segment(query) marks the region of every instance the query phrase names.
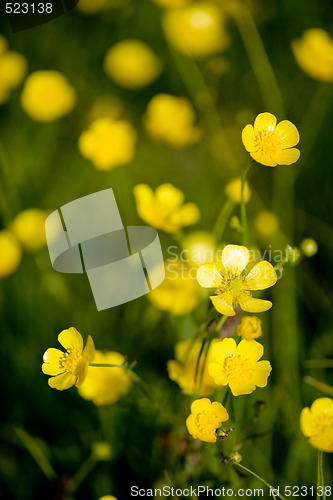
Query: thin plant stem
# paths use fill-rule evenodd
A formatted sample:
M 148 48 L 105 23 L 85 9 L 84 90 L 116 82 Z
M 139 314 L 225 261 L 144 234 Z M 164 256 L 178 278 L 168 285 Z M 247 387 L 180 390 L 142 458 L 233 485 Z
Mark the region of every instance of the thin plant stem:
M 222 239 L 225 228 L 228 221 L 235 208 L 236 204 L 237 203 L 233 202 L 229 197 L 223 205 L 219 213 L 215 224 L 213 228 L 213 233 L 215 237 L 218 241 L 221 241 Z
M 304 380 L 304 382 L 329 395 L 333 398 L 333 387 L 314 378 L 310 376 L 305 376 L 303 380 Z
M 272 491 L 278 491 L 271 485 L 258 475 L 251 470 L 244 466 L 239 463 L 238 463 L 234 465 L 241 468 L 244 470 L 255 477 L 264 484 Z M 282 500 L 286 500 L 286 498 L 281 494 L 279 492 L 277 496 Z
M 94 468 L 98 461 L 95 457 L 94 457 L 92 453 L 82 464 L 74 475 L 71 481 L 71 492 L 74 493 Z
M 249 236 L 248 225 L 246 208 L 246 204 L 244 198 L 244 187 L 246 179 L 247 174 L 250 168 L 253 163 L 252 159 L 246 167 L 243 173 L 241 180 L 241 221 L 243 229 L 243 245 L 248 248 L 249 242 Z
M 317 500 L 322 499 L 322 500 L 326 500 L 325 489 L 324 479 L 323 472 L 323 451 L 319 449 L 318 453 L 317 472 Z M 319 494 L 318 490 L 320 486 L 321 488 L 322 486 L 322 494 Z

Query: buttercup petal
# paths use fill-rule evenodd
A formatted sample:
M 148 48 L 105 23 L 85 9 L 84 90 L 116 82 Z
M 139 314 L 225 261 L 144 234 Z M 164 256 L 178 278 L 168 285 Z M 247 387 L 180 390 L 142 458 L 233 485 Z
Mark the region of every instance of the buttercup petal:
M 265 130 L 270 131 L 274 131 L 276 124 L 277 120 L 275 116 L 272 114 L 268 112 L 263 112 L 265 113 L 260 113 L 256 118 L 254 124 L 254 133 L 256 134 L 261 131 Z
M 289 149 L 284 149 L 279 152 L 275 153 L 272 153 L 271 157 L 274 162 L 275 160 L 277 164 L 282 165 L 290 165 L 294 163 L 299 159 L 300 155 L 300 151 L 296 148 L 293 148 Z
M 267 261 L 262 261 L 255 265 L 247 276 L 244 283 L 243 288 L 245 290 L 262 290 L 270 287 L 274 285 L 277 280 L 277 276 L 273 266 Z
M 256 139 L 253 126 L 249 124 L 247 125 L 246 125 L 242 131 L 242 141 L 245 148 L 248 152 L 255 152 L 256 150 Z
M 244 269 L 248 263 L 250 254 L 248 249 L 244 246 L 234 245 L 228 245 L 223 249 L 222 256 L 222 263 L 226 271 L 231 274 L 236 276 L 240 274 Z
M 213 296 L 209 296 L 216 310 L 221 314 L 227 316 L 234 316 L 235 312 L 233 308 L 233 297 L 231 293 L 221 293 L 221 294 Z
M 219 422 L 224 422 L 228 420 L 229 419 L 229 415 L 227 411 L 222 404 L 216 401 L 214 401 L 211 405 L 211 409 L 217 416 L 219 420 Z
M 188 202 L 189 203 L 185 203 L 181 208 L 180 207 L 178 212 L 177 217 L 180 221 L 182 226 L 186 226 L 195 224 L 196 223 L 200 220 L 200 211 L 198 207 L 194 203 Z
M 238 345 L 236 349 L 236 355 L 240 355 L 255 363 L 256 362 L 262 357 L 264 350 L 263 345 L 258 342 L 254 340 L 247 340 L 243 339 Z
M 191 407 L 191 413 L 195 415 L 200 413 L 211 409 L 211 402 L 209 398 L 200 398 L 202 399 L 198 399 L 192 402 Z
M 263 360 L 264 361 L 259 361 L 255 366 L 255 372 L 252 380 L 253 380 L 254 384 L 259 387 L 265 387 L 267 384 L 267 380 L 272 368 L 269 361 Z
M 91 336 L 89 334 L 88 336 L 86 344 L 86 345 L 83 351 L 83 356 L 86 360 L 89 363 L 93 361 L 95 357 L 95 347 L 94 342 Z
M 154 202 L 154 195 L 153 191 L 148 185 L 144 184 L 139 184 L 134 187 L 134 195 L 136 199 L 138 206 L 143 206 L 147 205 L 151 206 Z
M 311 406 L 311 414 L 314 416 L 325 414 L 333 415 L 333 399 L 326 397 L 322 397 L 324 398 L 319 398 L 314 401 Z
M 226 338 L 221 341 L 217 342 L 213 349 L 212 354 L 212 359 L 213 359 L 219 363 L 223 363 L 226 357 L 235 355 L 237 346 L 236 341 L 232 338 Z
M 299 133 L 296 126 L 291 122 L 287 120 L 283 120 L 276 126 L 275 131 L 279 136 L 281 140 L 283 149 L 288 148 L 292 148 L 298 144 L 300 138 Z
M 82 352 L 83 348 L 83 340 L 82 336 L 77 330 L 74 326 L 64 330 L 58 335 L 58 340 L 61 345 L 67 350 L 72 349 L 74 349 L 80 352 Z
M 241 383 L 239 383 L 232 381 L 233 382 L 229 382 L 229 386 L 232 393 L 235 396 L 250 394 L 254 391 L 256 387 L 253 383 L 249 381 Z
M 225 374 L 222 370 L 221 364 L 212 362 L 213 363 L 209 363 L 208 368 L 208 372 L 209 374 L 213 379 L 216 385 L 225 386 L 228 384 L 228 380 L 226 375 Z
M 194 415 L 192 414 L 191 414 L 187 417 L 186 422 L 186 426 L 189 433 L 190 435 L 191 433 L 192 437 L 196 439 L 197 438 L 198 428 L 196 424 L 196 420 Z
M 62 374 L 52 377 L 48 379 L 48 385 L 52 388 L 62 391 L 68 389 L 74 385 L 76 381 L 76 379 L 75 375 L 68 373 L 62 373 Z
M 241 295 L 238 299 L 239 305 L 243 311 L 249 312 L 256 313 L 264 312 L 268 310 L 272 307 L 272 303 L 268 300 L 256 299 L 249 295 Z
M 312 433 L 312 416 L 309 408 L 307 407 L 306 407 L 302 409 L 300 416 L 300 422 L 301 430 L 304 435 L 308 437 L 310 437 Z
M 184 199 L 184 193 L 180 190 L 171 184 L 166 183 L 157 187 L 155 191 L 156 201 L 159 203 L 163 204 L 163 206 L 172 209 L 179 207 L 183 203 Z
M 63 373 L 65 370 L 61 366 L 61 360 L 65 354 L 61 350 L 53 348 L 48 348 L 45 352 L 43 356 L 43 360 L 44 362 L 42 366 L 42 370 L 44 374 L 54 376 Z
M 250 153 L 250 155 L 255 161 L 266 166 L 274 167 L 278 164 L 277 163 L 274 159 L 273 161 L 272 157 L 264 151 L 258 151 L 260 152 L 256 152 Z
M 206 288 L 217 288 L 221 285 L 222 278 L 215 264 L 202 264 L 198 270 L 197 275 L 197 280 L 200 286 Z

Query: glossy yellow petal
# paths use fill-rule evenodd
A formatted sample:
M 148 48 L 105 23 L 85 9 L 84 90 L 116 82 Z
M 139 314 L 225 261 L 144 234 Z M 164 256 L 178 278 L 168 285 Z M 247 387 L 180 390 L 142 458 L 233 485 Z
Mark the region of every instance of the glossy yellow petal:
M 231 356 L 235 355 L 237 346 L 235 340 L 231 338 L 226 338 L 221 341 L 217 342 L 213 349 L 212 354 L 212 359 L 222 364 L 223 364 L 225 358 Z
M 218 295 L 208 297 L 211 299 L 211 300 L 216 310 L 221 314 L 227 316 L 234 316 L 235 312 L 233 308 L 233 297 L 232 293 L 228 292 L 229 293 L 222 293 Z
M 269 361 L 263 360 L 265 361 L 260 361 L 256 363 L 255 368 L 255 372 L 252 380 L 253 380 L 254 384 L 259 387 L 265 387 L 267 384 L 267 380 L 272 368 Z
M 202 399 L 198 399 L 192 402 L 191 407 L 191 412 L 195 415 L 200 413 L 211 409 L 211 402 L 209 398 L 200 398 Z
M 200 430 L 198 433 L 198 438 L 203 441 L 205 442 L 209 442 L 213 443 L 216 442 L 217 438 L 215 430 Z
M 222 370 L 222 365 L 219 363 L 215 363 L 213 362 L 208 364 L 208 372 L 209 374 L 217 385 L 224 386 L 228 384 L 228 379 L 226 375 Z
M 192 414 L 191 414 L 187 417 L 186 422 L 186 426 L 189 433 L 195 439 L 197 438 L 198 428 L 196 422 L 195 416 Z
M 134 187 L 134 195 L 136 199 L 136 203 L 137 203 L 139 207 L 147 205 L 151 206 L 154 202 L 154 195 L 153 191 L 148 185 L 144 184 L 139 184 Z
M 283 149 L 288 148 L 292 148 L 298 144 L 300 138 L 298 130 L 296 126 L 291 122 L 287 120 L 282 120 L 284 121 L 279 122 L 275 129 L 275 133 L 279 135 L 282 145 L 281 143 Z
M 204 264 L 199 267 L 197 274 L 197 280 L 200 286 L 206 288 L 218 288 L 222 282 L 222 278 L 215 264 Z
M 256 137 L 254 131 L 254 127 L 249 124 L 244 127 L 244 128 L 242 132 L 242 141 L 245 148 L 248 152 L 255 152 L 257 147 L 256 144 Z
M 284 149 L 281 151 L 276 153 L 272 153 L 271 156 L 272 160 L 276 162 L 277 164 L 282 165 L 290 165 L 294 163 L 299 159 L 300 155 L 300 151 L 296 148 L 293 148 L 289 149 Z
M 216 401 L 214 401 L 211 405 L 211 410 L 215 413 L 219 420 L 219 422 L 224 422 L 228 420 L 229 419 L 229 415 L 227 411 L 222 404 Z
M 326 397 L 322 397 L 324 398 L 319 398 L 314 401 L 311 406 L 311 414 L 314 416 L 318 416 L 323 414 L 328 415 L 333 415 L 333 399 Z
M 265 151 L 258 151 L 260 152 L 256 152 L 250 153 L 250 156 L 257 162 L 261 164 L 266 166 L 275 167 L 277 164 L 277 162 L 273 160 L 273 159 L 270 154 L 269 154 Z
M 77 351 L 82 352 L 83 348 L 83 340 L 82 336 L 77 330 L 74 326 L 64 330 L 58 335 L 58 340 L 59 342 L 66 350 L 73 349 Z
M 234 276 L 238 276 L 244 269 L 248 263 L 250 254 L 248 249 L 244 246 L 234 245 L 228 245 L 223 249 L 222 256 L 222 263 L 226 271 L 230 274 Z
M 72 374 L 66 373 L 64 373 L 48 379 L 48 385 L 52 388 L 62 391 L 68 389 L 74 385 L 76 381 L 76 376 Z
M 86 360 L 89 363 L 93 361 L 95 356 L 95 347 L 94 342 L 91 336 L 89 334 L 88 336 L 86 344 L 86 345 L 83 351 L 83 356 Z
M 267 261 L 262 261 L 255 265 L 247 276 L 243 285 L 243 290 L 262 290 L 270 287 L 274 285 L 277 280 L 277 276 L 273 266 Z
M 155 194 L 157 202 L 163 204 L 164 207 L 168 207 L 170 209 L 174 209 L 179 207 L 183 203 L 184 199 L 184 193 L 180 190 L 169 183 L 165 183 L 157 187 Z
M 249 381 L 240 383 L 234 381 L 230 381 L 229 384 L 230 389 L 233 395 L 236 396 L 248 394 L 250 394 L 254 391 L 256 387 L 253 383 Z
M 43 356 L 43 360 L 44 362 L 42 366 L 42 370 L 44 374 L 54 376 L 62 373 L 66 370 L 61 366 L 61 361 L 64 356 L 64 352 L 58 349 L 52 348 L 48 348 L 45 352 Z
M 272 114 L 268 112 L 263 112 L 265 113 L 260 113 L 256 118 L 254 124 L 254 133 L 258 135 L 258 132 L 262 132 L 264 130 L 273 132 L 275 128 L 277 120 L 275 116 Z
M 269 301 L 260 299 L 256 299 L 252 297 L 249 295 L 242 294 L 238 299 L 239 305 L 241 309 L 247 312 L 258 313 L 263 312 L 268 310 L 272 307 L 272 303 Z
M 302 409 L 300 417 L 300 424 L 302 433 L 307 437 L 310 437 L 312 434 L 312 416 L 309 408 L 307 407 L 306 407 Z
M 258 342 L 254 340 L 247 340 L 243 339 L 238 345 L 236 349 L 236 355 L 238 355 L 242 356 L 255 363 L 256 362 L 262 357 L 264 350 L 263 345 Z

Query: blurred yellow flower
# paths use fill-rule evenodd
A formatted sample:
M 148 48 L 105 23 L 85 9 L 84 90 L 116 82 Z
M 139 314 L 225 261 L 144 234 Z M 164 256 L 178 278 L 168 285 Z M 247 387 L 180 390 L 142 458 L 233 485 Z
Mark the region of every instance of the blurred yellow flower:
M 69 388 L 73 386 L 82 384 L 87 373 L 89 363 L 93 361 L 95 352 L 94 342 L 89 334 L 85 348 L 83 350 L 83 338 L 76 328 L 71 327 L 62 331 L 58 336 L 58 342 L 66 349 L 66 353 L 56 348 L 48 348 L 43 355 L 43 361 L 42 370 L 44 374 L 52 376 L 47 380 L 50 387 L 61 391 Z
M 111 47 L 105 56 L 104 67 L 106 74 L 118 84 L 126 88 L 135 90 L 143 88 L 151 84 L 160 74 L 162 66 L 161 61 L 153 52 L 148 45 L 141 41 L 137 40 L 124 40 Z
M 109 0 L 79 0 L 78 4 L 76 6 L 77 9 L 84 14 L 94 14 L 100 11 L 107 5 L 108 1 Z
M 6 230 L 0 230 L 0 279 L 8 276 L 12 274 L 16 271 L 19 266 L 22 257 L 22 253 L 21 248 L 14 235 L 10 231 Z
M 255 219 L 254 223 L 258 233 L 265 237 L 271 236 L 276 233 L 279 227 L 279 220 L 273 212 L 264 210 L 258 213 Z
M 236 463 L 240 463 L 242 461 L 242 457 L 240 453 L 238 451 L 234 451 L 228 455 L 228 460 L 231 462 Z
M 222 264 L 219 270 L 215 264 L 206 264 L 201 266 L 198 271 L 197 280 L 202 287 L 209 288 L 216 288 L 216 296 L 209 296 L 213 304 L 217 311 L 226 316 L 235 316 L 234 306 L 239 305 L 243 311 L 252 312 L 262 312 L 266 311 L 272 307 L 272 302 L 265 300 L 253 298 L 249 292 L 253 290 L 262 290 L 273 286 L 277 280 L 277 275 L 272 265 L 267 261 L 262 261 L 256 264 L 246 276 L 242 274 L 249 261 L 250 254 L 248 249 L 244 246 L 232 245 L 228 245 L 223 249 L 222 256 Z
M 85 399 L 92 401 L 97 406 L 109 404 L 113 404 L 118 401 L 120 397 L 128 393 L 132 385 L 131 379 L 126 369 L 115 367 L 97 367 L 89 366 L 87 372 L 86 378 L 78 388 L 79 394 Z M 118 352 L 110 351 L 104 353 L 100 351 L 95 351 L 94 363 L 101 363 L 122 365 L 126 358 Z
M 230 338 L 225 338 L 214 346 L 212 356 L 214 361 L 208 364 L 208 371 L 217 385 L 224 386 L 229 385 L 231 391 L 234 396 L 252 393 L 257 387 L 264 387 L 267 385 L 267 380 L 271 370 L 271 366 L 269 361 L 259 361 L 263 354 L 264 350 L 262 345 L 254 340 L 243 340 L 237 345 L 234 339 Z
M 101 461 L 109 461 L 112 456 L 112 451 L 111 447 L 109 443 L 104 441 L 97 441 L 92 444 L 92 454 L 95 459 Z
M 318 251 L 318 246 L 315 240 L 311 238 L 307 238 L 302 240 L 300 245 L 303 253 L 306 257 L 311 257 L 315 255 Z
M 302 38 L 293 40 L 291 46 L 296 61 L 302 70 L 309 76 L 320 81 L 333 82 L 333 40 L 327 32 L 319 28 L 313 28 L 304 31 Z
M 107 495 L 100 497 L 99 500 L 117 500 L 117 498 L 111 495 Z M 92 0 L 88 0 L 90 1 Z
M 201 293 L 197 282 L 192 273 L 193 269 L 188 269 L 181 260 L 166 262 L 165 269 L 165 279 L 159 286 L 151 291 L 147 296 L 148 298 L 155 307 L 163 311 L 167 311 L 176 316 L 188 314 L 195 309 L 199 302 Z
M 157 94 L 149 101 L 143 120 L 145 126 L 148 132 L 153 139 L 160 140 L 176 148 L 182 148 L 190 145 L 200 140 L 202 134 L 200 129 L 194 125 L 195 119 L 195 114 L 191 102 L 187 99 L 183 97 L 176 97 L 166 94 Z
M 118 166 L 124 165 L 132 160 L 135 154 L 135 144 L 137 136 L 136 132 L 130 123 L 123 120 L 114 120 L 109 117 L 103 117 L 95 120 L 90 126 L 90 128 L 82 133 L 79 138 L 78 146 L 81 153 L 84 157 L 92 161 L 95 167 L 100 170 L 111 170 Z
M 0 50 L 0 104 L 1 104 L 7 101 L 10 95 L 11 90 L 19 86 L 21 83 L 26 73 L 27 69 L 27 62 L 24 56 L 14 51 L 10 51 Z
M 185 5 L 191 2 L 193 0 L 153 0 L 154 2 L 163 7 L 176 7 Z
M 252 340 L 261 336 L 262 334 L 261 321 L 255 316 L 243 316 L 237 328 L 237 334 L 243 338 L 247 340 Z
M 20 212 L 10 224 L 9 227 L 23 246 L 25 248 L 32 251 L 37 250 L 46 246 L 45 221 L 50 212 L 32 208 Z
M 48 70 L 41 70 L 30 74 L 26 79 L 21 96 L 21 103 L 24 110 L 32 119 L 41 122 L 52 122 L 66 115 L 73 109 L 76 102 L 76 93 L 74 87 L 70 85 L 66 77 L 58 71 Z
M 305 436 L 309 438 L 309 443 L 314 447 L 325 452 L 333 452 L 333 399 L 325 397 L 314 400 L 310 408 L 306 407 L 302 410 L 300 417 L 300 424 L 302 432 Z
M 211 343 L 205 360 L 205 354 L 203 353 L 200 359 L 197 384 L 195 382 L 196 365 L 201 348 L 202 342 L 198 341 L 194 341 L 190 339 L 178 342 L 175 346 L 175 360 L 169 360 L 167 363 L 167 367 L 169 378 L 178 384 L 184 394 L 191 395 L 197 392 L 201 379 L 201 384 L 199 394 L 201 396 L 209 396 L 213 391 L 219 389 L 212 378 L 208 373 L 208 364 L 212 359 L 212 349 L 219 339 L 214 339 Z M 204 368 L 203 375 L 202 372 L 203 366 Z
M 216 442 L 217 438 L 216 430 L 221 427 L 222 423 L 228 420 L 229 416 L 227 410 L 223 407 L 221 403 L 214 401 L 213 403 L 207 398 L 201 398 L 192 402 L 191 407 L 191 413 L 186 420 L 186 424 L 189 434 L 195 439 L 199 439 L 205 442 Z
M 246 150 L 249 152 L 251 157 L 256 161 L 266 166 L 274 167 L 277 165 L 289 165 L 296 162 L 300 156 L 300 151 L 293 147 L 299 143 L 299 134 L 295 125 L 286 119 L 282 121 L 276 126 L 277 119 L 272 113 L 265 112 L 259 114 L 256 118 L 253 126 L 249 124 L 245 126 L 242 132 L 242 141 Z
M 225 189 L 225 193 L 230 199 L 236 203 L 240 203 L 241 201 L 241 178 L 236 178 L 229 182 Z M 251 196 L 251 192 L 248 184 L 246 180 L 245 182 L 243 191 L 244 201 L 246 203 L 250 200 Z
M 170 233 L 176 233 L 185 226 L 191 225 L 197 223 L 200 218 L 200 212 L 198 207 L 193 203 L 184 203 L 184 193 L 171 184 L 167 183 L 159 186 L 154 192 L 147 184 L 140 184 L 134 187 L 134 192 L 136 202 L 136 206 L 138 214 L 147 224 Z
M 5 37 L 1 35 L 0 36 L 0 54 L 7 50 L 8 46 L 8 43 Z
M 229 44 L 229 38 L 226 32 L 224 16 L 219 8 L 210 2 L 200 1 L 187 6 L 171 9 L 166 11 L 163 18 L 163 26 L 165 34 L 169 42 L 180 51 L 191 57 L 204 57 L 223 50 L 227 48 Z
M 196 231 L 188 234 L 182 240 L 182 254 L 185 260 L 198 267 L 206 263 L 211 263 L 215 261 L 216 255 L 216 241 L 214 237 L 211 233 L 204 231 Z

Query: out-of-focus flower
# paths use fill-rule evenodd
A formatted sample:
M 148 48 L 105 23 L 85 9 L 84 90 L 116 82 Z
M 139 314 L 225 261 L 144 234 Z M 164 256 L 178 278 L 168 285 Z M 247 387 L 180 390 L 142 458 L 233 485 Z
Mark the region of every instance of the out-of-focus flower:
M 111 459 L 112 453 L 111 447 L 109 443 L 104 441 L 98 441 L 93 443 L 92 448 L 92 454 L 95 459 L 101 461 L 107 461 Z
M 254 223 L 258 233 L 265 237 L 271 236 L 276 233 L 279 227 L 279 220 L 273 212 L 269 211 L 261 211 L 257 216 Z
M 304 31 L 302 38 L 293 40 L 291 46 L 296 61 L 302 70 L 309 76 L 320 81 L 333 82 L 333 40 L 327 32 L 319 28 L 313 28 Z
M 117 498 L 111 495 L 107 495 L 100 497 L 100 499 L 98 500 L 117 500 Z M 92 0 L 88 0 L 90 1 Z
M 49 386 L 61 391 L 69 388 L 73 386 L 82 384 L 87 373 L 89 363 L 94 360 L 95 350 L 94 343 L 90 335 L 88 335 L 86 346 L 83 349 L 83 339 L 81 335 L 74 326 L 62 331 L 58 336 L 58 342 L 66 349 L 66 353 L 56 348 L 50 348 L 46 350 L 43 356 L 43 361 L 42 370 L 44 374 L 52 376 L 48 379 Z
M 165 279 L 159 286 L 151 291 L 147 296 L 148 298 L 155 307 L 163 311 L 167 311 L 176 316 L 190 313 L 198 305 L 200 298 L 200 288 L 195 278 L 192 274 L 193 270 L 186 267 L 181 260 L 171 261 L 167 262 L 165 266 Z
M 243 316 L 240 323 L 237 328 L 238 335 L 247 340 L 252 340 L 261 336 L 262 334 L 261 321 L 255 316 Z
M 143 88 L 151 84 L 160 74 L 162 66 L 160 59 L 153 52 L 148 45 L 138 40 L 124 40 L 111 47 L 105 56 L 104 67 L 106 74 L 118 84 L 126 88 L 135 90 Z
M 10 224 L 9 227 L 15 235 L 24 248 L 32 251 L 37 250 L 46 246 L 45 221 L 50 212 L 37 209 L 32 209 L 34 208 L 21 211 Z
M 236 463 L 240 463 L 242 461 L 242 457 L 240 453 L 238 451 L 234 451 L 228 455 L 228 458 L 229 462 Z
M 317 252 L 318 250 L 318 246 L 315 240 L 311 238 L 307 238 L 302 240 L 300 245 L 303 253 L 306 257 L 310 257 L 314 256 Z
M 251 290 L 262 290 L 273 286 L 277 280 L 277 275 L 272 265 L 267 261 L 262 261 L 256 264 L 246 276 L 242 274 L 249 261 L 249 251 L 245 246 L 232 245 L 228 245 L 223 249 L 222 256 L 222 264 L 220 269 L 216 268 L 216 264 L 206 264 L 201 266 L 198 271 L 197 278 L 200 285 L 205 288 L 216 288 L 216 296 L 209 296 L 213 304 L 217 311 L 226 316 L 235 316 L 234 306 L 239 305 L 243 311 L 258 313 L 266 311 L 272 307 L 272 302 L 265 300 L 253 298 L 249 292 Z
M 77 9 L 84 14 L 94 14 L 104 9 L 108 2 L 108 0 L 79 0 L 78 4 L 76 6 Z
M 13 233 L 7 230 L 1 230 L 0 233 L 0 279 L 8 276 L 14 273 L 17 269 L 21 261 L 22 255 L 22 251 L 20 246 L 16 238 Z
M 196 231 L 190 233 L 183 238 L 182 243 L 182 249 L 183 260 L 192 264 L 198 267 L 206 263 L 213 263 L 217 257 L 216 253 L 216 241 L 214 237 L 211 233 L 204 231 Z
M 310 408 L 306 407 L 302 410 L 300 417 L 300 424 L 302 432 L 305 436 L 309 438 L 309 443 L 314 447 L 325 452 L 333 452 L 333 399 L 325 397 L 314 400 Z
M 229 183 L 228 184 L 225 189 L 225 193 L 230 199 L 236 203 L 240 203 L 241 201 L 241 179 L 239 178 L 235 178 Z M 250 200 L 251 196 L 251 192 L 248 184 L 246 180 L 245 182 L 243 191 L 244 201 L 246 203 Z
M 202 134 L 200 129 L 194 125 L 195 119 L 195 115 L 193 107 L 189 100 L 183 97 L 176 97 L 166 94 L 156 94 L 148 104 L 143 120 L 146 128 L 151 137 L 157 140 L 160 140 L 176 148 L 182 148 L 190 145 L 200 140 Z
M 87 130 L 80 135 L 78 144 L 81 154 L 86 158 L 92 161 L 95 167 L 100 170 L 111 170 L 116 167 L 130 162 L 133 158 L 135 154 L 135 144 L 137 136 L 136 132 L 129 122 L 122 120 L 114 120 L 109 117 L 103 117 L 94 121 Z
M 264 350 L 263 346 L 254 340 L 243 340 L 237 345 L 234 339 L 230 338 L 225 338 L 214 346 L 212 356 L 214 361 L 208 364 L 208 371 L 217 385 L 224 386 L 229 385 L 233 395 L 235 396 L 252 393 L 257 387 L 264 387 L 267 385 L 267 380 L 271 370 L 271 366 L 269 361 L 259 361 L 263 354 Z
M 32 119 L 41 122 L 52 122 L 68 114 L 74 108 L 76 101 L 76 93 L 74 87 L 70 84 L 65 76 L 58 71 L 48 70 L 41 70 L 30 74 L 26 79 L 21 96 L 21 103 L 24 110 Z
M 97 367 L 89 366 L 85 380 L 78 388 L 78 392 L 83 398 L 91 401 L 98 406 L 109 404 L 113 404 L 118 401 L 120 397 L 128 393 L 132 385 L 131 379 L 125 368 L 111 367 Z M 94 363 L 101 363 L 121 365 L 125 362 L 124 356 L 117 352 L 111 351 L 104 353 L 100 351 L 95 351 Z
M 225 20 L 221 10 L 216 6 L 210 2 L 200 1 L 192 4 L 166 11 L 163 18 L 163 26 L 165 34 L 169 42 L 180 51 L 191 57 L 203 57 L 226 49 L 229 44 L 229 38 L 226 31 Z
M 212 359 L 212 349 L 219 339 L 214 339 L 211 343 L 205 359 L 205 354 L 203 353 L 200 359 L 198 370 L 198 378 L 196 382 L 195 379 L 196 367 L 201 348 L 202 343 L 191 339 L 178 342 L 175 346 L 175 360 L 169 360 L 167 363 L 167 368 L 170 379 L 177 383 L 184 394 L 191 395 L 197 392 L 201 381 L 199 396 L 209 396 L 213 391 L 219 389 L 212 378 L 208 373 L 208 364 Z
M 193 203 L 184 203 L 184 193 L 171 184 L 167 183 L 159 186 L 154 192 L 147 184 L 140 184 L 134 187 L 134 192 L 136 203 L 137 211 L 139 215 L 147 224 L 170 233 L 176 233 L 185 226 L 195 224 L 200 218 L 200 212 L 198 207 Z
M 155 3 L 163 7 L 177 7 L 185 5 L 191 2 L 193 0 L 153 0 Z
M 27 71 L 27 62 L 24 56 L 16 52 L 7 50 L 8 45 L 6 39 L 1 36 L 0 41 L 0 104 L 5 103 L 9 98 L 12 90 L 20 85 Z
M 186 420 L 186 424 L 189 434 L 195 439 L 199 439 L 205 442 L 216 442 L 217 438 L 216 430 L 221 427 L 223 422 L 227 421 L 229 417 L 227 410 L 223 407 L 221 403 L 214 401 L 213 403 L 207 398 L 201 398 L 192 402 L 191 407 L 191 413 Z
M 294 163 L 300 158 L 300 151 L 293 147 L 299 143 L 299 134 L 295 125 L 288 120 L 284 120 L 276 125 L 277 119 L 272 113 L 265 112 L 259 114 L 256 118 L 253 126 L 249 124 L 245 126 L 242 132 L 242 141 L 245 148 L 254 160 L 266 166 L 274 167 L 277 165 L 289 165 Z

